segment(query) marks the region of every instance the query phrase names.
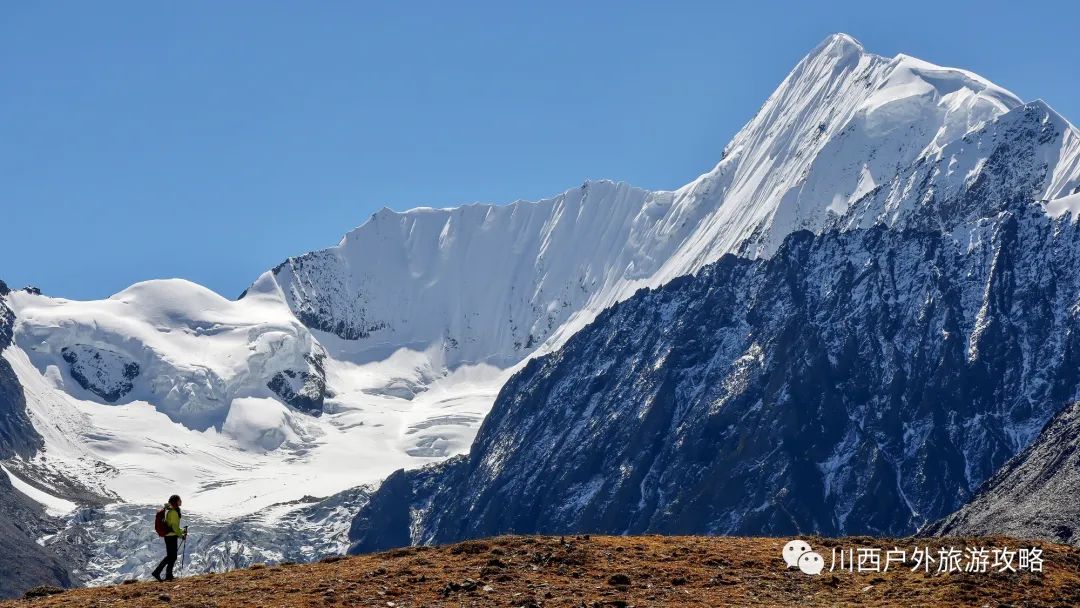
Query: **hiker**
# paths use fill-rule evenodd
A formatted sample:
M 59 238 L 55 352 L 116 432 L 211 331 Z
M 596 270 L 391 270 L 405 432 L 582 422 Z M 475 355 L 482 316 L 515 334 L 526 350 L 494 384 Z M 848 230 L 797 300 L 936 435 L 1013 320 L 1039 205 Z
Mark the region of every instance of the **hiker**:
M 172 495 L 162 509 L 157 512 L 155 519 L 155 528 L 158 534 L 164 538 L 166 549 L 166 555 L 154 570 L 152 576 L 159 581 L 169 581 L 174 579 L 173 568 L 178 556 L 178 540 L 187 538 L 187 527 L 180 528 L 181 512 L 180 507 L 182 503 L 181 498 L 177 495 Z M 164 568 L 165 578 L 160 577 Z

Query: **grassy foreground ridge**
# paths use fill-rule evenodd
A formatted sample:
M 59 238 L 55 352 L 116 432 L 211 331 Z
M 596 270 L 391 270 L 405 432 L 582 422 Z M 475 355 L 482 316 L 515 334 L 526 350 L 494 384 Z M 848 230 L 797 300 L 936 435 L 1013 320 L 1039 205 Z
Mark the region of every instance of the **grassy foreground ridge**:
M 1005 538 L 887 539 L 864 537 L 834 538 L 801 537 L 825 558 L 825 572 L 815 577 L 786 566 L 780 554 L 788 538 L 669 536 L 504 536 L 439 547 L 418 547 L 353 557 L 336 557 L 312 564 L 257 565 L 248 569 L 189 577 L 171 583 L 133 582 L 109 587 L 77 589 L 30 599 L 0 602 L 2 608 L 21 606 L 89 608 L 178 606 L 187 608 L 367 606 L 389 608 L 440 606 L 552 607 L 557 606 L 806 606 L 835 605 L 906 606 L 1080 606 L 1080 548 Z M 834 548 L 876 547 L 891 550 L 894 546 L 909 551 L 916 547 L 1037 547 L 1042 549 L 1043 572 L 953 572 L 945 574 L 911 570 L 913 562 L 881 572 L 828 571 Z

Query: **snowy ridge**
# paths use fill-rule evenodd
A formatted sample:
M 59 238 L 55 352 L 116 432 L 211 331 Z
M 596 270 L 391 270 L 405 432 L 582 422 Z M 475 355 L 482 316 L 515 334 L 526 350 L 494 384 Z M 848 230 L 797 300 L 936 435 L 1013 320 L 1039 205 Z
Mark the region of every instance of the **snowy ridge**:
M 840 214 L 853 202 L 919 157 L 942 147 L 1022 103 L 1016 96 L 966 71 L 940 67 L 903 55 L 890 59 L 865 52 L 859 42 L 840 33 L 826 40 L 801 62 L 770 97 L 755 118 L 734 138 L 717 167 L 687 188 L 689 195 L 717 188 L 724 203 L 715 216 L 703 224 L 695 240 L 701 243 L 700 263 L 714 261 L 720 254 L 739 249 L 753 256 L 771 254 L 787 234 L 798 229 L 819 230 L 830 212 Z
M 382 210 L 333 248 L 290 259 L 255 282 L 253 293 L 280 293 L 308 326 L 356 343 L 350 350 L 383 352 L 393 348 L 438 349 L 442 364 L 484 361 L 500 366 L 512 365 L 531 352 L 555 349 L 601 310 L 643 288 L 692 272 L 730 251 L 753 257 L 770 255 L 786 235 L 799 228 L 819 231 L 861 198 L 920 158 L 932 157 L 997 118 L 1024 105 L 1016 96 L 967 71 L 937 66 L 902 54 L 891 59 L 867 53 L 849 36 L 835 34 L 804 58 L 724 151 L 724 158 L 713 170 L 677 191 L 649 192 L 610 182 L 591 182 L 552 199 L 504 206 L 471 205 L 454 209 L 417 209 L 403 214 Z M 1039 198 L 1050 200 L 1069 193 L 1080 183 L 1075 129 L 1061 121 L 1064 138 L 1049 166 L 1054 175 Z
M 510 205 L 470 205 L 453 209 L 419 209 L 400 214 L 384 209 L 346 236 L 337 247 L 290 259 L 258 280 L 246 294 L 281 294 L 300 319 L 313 328 L 353 343 L 335 349 L 360 359 L 377 358 L 403 347 L 421 351 L 433 346 L 440 348 L 440 363 L 451 366 L 472 363 L 488 363 L 502 367 L 513 365 L 551 336 L 573 312 L 580 310 L 594 293 L 608 288 L 614 279 L 648 276 L 647 266 L 656 264 L 639 248 L 633 247 L 634 230 L 643 212 L 658 195 L 622 184 L 594 181 L 553 198 L 534 203 L 517 202 Z

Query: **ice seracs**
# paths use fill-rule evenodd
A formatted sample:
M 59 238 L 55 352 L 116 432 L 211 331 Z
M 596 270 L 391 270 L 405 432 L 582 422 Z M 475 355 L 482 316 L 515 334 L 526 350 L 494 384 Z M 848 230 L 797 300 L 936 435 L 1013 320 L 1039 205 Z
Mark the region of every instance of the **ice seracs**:
M 222 424 L 233 397 L 269 395 L 266 383 L 281 370 L 308 370 L 308 358 L 317 347 L 306 327 L 276 301 L 255 297 L 233 302 L 189 281 L 168 280 L 139 283 L 103 301 L 78 302 L 17 292 L 8 296 L 16 313 L 16 342 L 41 372 L 53 378 L 58 389 L 85 400 L 100 400 L 110 403 L 146 402 L 182 425 L 199 430 Z

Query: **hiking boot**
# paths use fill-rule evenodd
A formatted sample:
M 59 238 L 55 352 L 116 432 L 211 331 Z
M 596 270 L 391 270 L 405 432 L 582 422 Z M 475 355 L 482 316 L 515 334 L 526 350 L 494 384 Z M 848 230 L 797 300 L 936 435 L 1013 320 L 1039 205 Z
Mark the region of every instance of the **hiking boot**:
M 166 579 L 161 578 L 160 574 L 156 572 L 152 572 L 152 577 L 159 582 L 162 582 Z

